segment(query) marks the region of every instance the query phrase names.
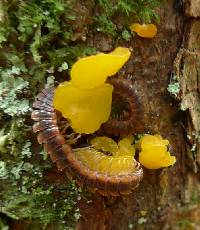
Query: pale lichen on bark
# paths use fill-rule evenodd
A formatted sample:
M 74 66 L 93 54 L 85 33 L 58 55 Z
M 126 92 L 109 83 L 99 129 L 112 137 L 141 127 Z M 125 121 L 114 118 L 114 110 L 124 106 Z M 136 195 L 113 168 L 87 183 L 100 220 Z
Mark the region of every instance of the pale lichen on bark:
M 188 111 L 187 116 L 187 132 L 188 140 L 190 144 L 190 152 L 188 148 L 188 152 L 192 153 L 194 171 L 197 172 L 200 165 L 200 136 L 199 138 L 200 130 L 200 19 L 191 19 L 186 26 L 185 35 L 183 44 L 184 48 L 179 51 L 175 60 L 174 65 L 174 74 L 177 78 L 179 82 L 180 86 L 180 92 L 178 98 L 181 102 L 180 106 L 183 111 Z
M 199 181 L 200 159 L 200 87 L 200 17 L 200 0 L 185 0 L 185 15 L 188 17 L 185 24 L 185 31 L 183 37 L 182 47 L 178 52 L 174 62 L 174 67 L 173 74 L 179 85 L 180 89 L 179 93 L 175 97 L 180 102 L 180 106 L 186 116 L 186 121 L 184 126 L 187 136 L 187 141 L 185 142 L 187 150 L 187 158 L 185 162 L 189 167 L 184 177 L 185 181 L 184 194 L 182 201 L 183 205 L 179 208 L 172 211 L 170 219 L 170 224 L 173 230 L 184 229 L 200 229 L 200 222 L 199 218 L 200 214 L 200 190 Z

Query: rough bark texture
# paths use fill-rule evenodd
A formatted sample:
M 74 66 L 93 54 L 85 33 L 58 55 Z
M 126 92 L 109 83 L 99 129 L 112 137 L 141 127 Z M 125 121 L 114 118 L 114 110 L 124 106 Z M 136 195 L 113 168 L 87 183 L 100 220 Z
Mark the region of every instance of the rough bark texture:
M 133 194 L 117 198 L 110 203 L 110 201 L 100 197 L 94 197 L 93 202 L 90 206 L 82 204 L 82 213 L 84 218 L 77 224 L 77 229 L 142 229 L 200 229 L 199 193 L 200 195 L 199 176 L 192 174 L 186 165 L 190 165 L 196 174 L 200 163 L 200 147 L 199 143 L 200 121 L 200 104 L 199 89 L 200 83 L 199 79 L 200 75 L 200 19 L 187 19 L 182 15 L 173 9 L 173 4 L 170 0 L 161 13 L 161 21 L 158 36 L 152 40 L 141 39 L 135 37 L 129 46 L 133 47 L 134 54 L 123 73 L 124 77 L 131 78 L 133 84 L 141 94 L 146 112 L 146 131 L 153 133 L 158 133 L 169 140 L 171 144 L 170 150 L 177 158 L 177 162 L 175 166 L 171 168 L 159 170 L 144 170 L 144 178 L 140 186 Z M 181 112 L 178 104 L 171 98 L 166 89 L 172 72 L 177 76 L 180 86 L 180 93 L 178 97 L 181 102 L 181 108 L 188 111 Z M 200 2 L 198 1 L 187 1 L 185 8 L 187 16 L 199 17 Z M 91 213 L 99 198 L 105 207 L 97 212 L 97 208 Z M 186 19 L 185 28 L 183 28 L 183 24 Z M 183 45 L 185 49 L 178 49 Z M 175 58 L 174 69 L 172 64 Z
M 142 133 L 159 134 L 170 141 L 170 152 L 178 158 L 174 167 L 157 170 L 150 170 L 144 169 L 144 177 L 139 187 L 132 194 L 119 197 L 108 198 L 95 194 L 91 197 L 90 201 L 83 198 L 79 201 L 79 206 L 82 216 L 76 226 L 76 230 L 127 230 L 132 229 L 136 230 L 145 229 L 151 230 L 166 229 L 174 230 L 185 229 L 200 229 L 200 186 L 199 182 L 200 148 L 199 138 L 200 128 L 200 38 L 200 19 L 196 18 L 200 16 L 200 0 L 187 0 L 184 8 L 186 16 L 195 18 L 187 18 L 182 13 L 183 10 L 180 4 L 174 4 L 174 0 L 170 0 L 160 9 L 161 21 L 158 27 L 158 35 L 153 39 L 143 39 L 136 36 L 129 42 L 118 42 L 109 37 L 96 32 L 89 35 L 88 44 L 96 47 L 98 51 L 110 51 L 116 46 L 120 45 L 133 48 L 133 56 L 119 75 L 130 80 L 141 96 L 145 111 L 145 128 Z M 175 76 L 180 89 L 175 98 L 172 97 L 167 90 L 168 85 L 172 76 Z M 48 183 L 54 184 L 65 179 L 60 174 L 56 176 L 54 173 L 46 175 Z M 17 221 L 10 229 L 26 229 L 25 224 Z M 92 11 L 93 5 L 86 7 L 88 12 Z M 56 227 L 52 226 L 46 229 L 56 229 Z M 79 32 L 74 40 L 79 39 Z M 89 23 L 86 19 L 82 22 Z M 182 1 L 175 1 L 179 3 Z
M 172 168 L 160 170 L 144 170 L 144 178 L 140 186 L 133 194 L 115 199 L 114 203 L 109 203 L 110 201 L 100 198 L 105 206 L 104 210 L 101 210 L 101 218 L 98 218 L 94 212 L 91 216 L 90 211 L 86 212 L 85 210 L 92 209 L 96 201 L 95 197 L 91 207 L 82 206 L 84 219 L 78 225 L 77 229 L 165 229 L 171 229 L 169 222 L 172 211 L 177 209 L 180 205 L 184 196 L 185 176 L 185 161 L 186 151 L 184 135 L 184 131 L 181 122 L 183 117 L 177 106 L 167 91 L 167 87 L 172 69 L 175 56 L 181 44 L 182 36 L 183 16 L 173 9 L 173 2 L 170 0 L 161 13 L 161 22 L 159 26 L 159 32 L 157 37 L 151 40 L 135 37 L 133 41 L 127 45 L 133 48 L 133 55 L 122 75 L 132 80 L 134 87 L 140 92 L 146 112 L 146 123 L 144 132 L 157 133 L 170 140 L 171 146 L 171 151 L 177 158 L 177 164 Z
M 188 17 L 199 17 L 200 15 L 200 6 L 199 8 L 200 4 L 200 0 L 187 0 L 185 6 L 185 12 Z
M 180 92 L 181 106 L 183 110 L 188 110 L 187 125 L 187 130 L 190 147 L 190 149 L 192 144 L 193 152 L 197 152 L 192 154 L 195 162 L 195 171 L 197 171 L 200 164 L 200 148 L 199 143 L 200 121 L 200 109 L 199 111 L 200 105 L 200 82 L 199 78 L 200 74 L 199 70 L 200 66 L 200 20 L 196 19 L 197 20 L 191 19 L 188 23 L 185 33 L 186 39 L 184 43 L 184 49 L 181 49 L 177 55 L 178 59 L 176 59 L 177 71 L 177 76 L 180 83 L 180 87 L 181 91 Z

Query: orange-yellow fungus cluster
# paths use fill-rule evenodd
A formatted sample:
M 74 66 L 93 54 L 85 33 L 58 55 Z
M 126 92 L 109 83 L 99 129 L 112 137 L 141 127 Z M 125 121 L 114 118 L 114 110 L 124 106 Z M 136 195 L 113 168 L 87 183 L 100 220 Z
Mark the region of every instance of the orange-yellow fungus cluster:
M 153 24 L 145 24 L 133 23 L 133 25 L 132 23 L 130 27 L 131 31 L 133 31 L 137 33 L 137 35 L 139 35 L 140 37 L 147 38 L 152 38 L 156 36 L 157 32 L 157 27 Z
M 113 86 L 105 82 L 108 77 L 115 74 L 124 64 L 130 58 L 130 51 L 126 48 L 118 47 L 113 52 L 106 54 L 102 53 L 95 55 L 79 59 L 73 66 L 71 72 L 71 80 L 67 82 L 62 83 L 56 88 L 53 101 L 55 109 L 59 110 L 65 118 L 69 120 L 74 131 L 78 133 L 93 133 L 98 130 L 102 123 L 106 122 L 110 116 L 112 99 Z M 76 155 L 83 163 L 87 164 L 90 168 L 103 173 L 108 173 L 112 175 L 131 173 L 135 170 L 134 158 L 135 152 L 135 147 L 133 144 L 133 137 L 129 136 L 124 138 L 117 143 L 109 137 L 97 137 L 91 140 L 91 144 L 94 148 L 84 148 L 76 151 Z M 170 155 L 167 149 L 169 142 L 168 140 L 163 140 L 161 136 L 157 135 L 144 135 L 139 141 L 139 162 L 145 167 L 149 169 L 156 169 L 173 165 L 176 161 L 175 157 Z M 154 37 L 158 29 L 153 25 L 142 25 L 142 27 L 138 24 L 132 25 L 132 29 L 137 32 L 140 36 L 149 37 Z M 111 156 L 105 154 L 111 152 Z
M 141 151 L 139 155 L 139 162 L 145 167 L 149 169 L 156 169 L 164 167 L 167 167 L 172 165 L 176 162 L 176 158 L 175 157 L 170 155 L 170 152 L 168 152 L 167 148 L 169 144 L 169 141 L 167 140 L 161 139 L 163 138 L 159 135 L 145 135 L 140 139 L 139 144 L 139 146 Z
M 112 139 L 105 136 L 101 137 L 97 137 L 91 140 L 91 143 L 94 148 L 98 150 L 101 150 L 112 153 L 113 156 L 119 156 L 121 155 L 126 156 L 124 155 L 134 156 L 135 154 L 135 148 L 133 144 L 134 138 L 133 140 L 133 136 L 129 136 L 122 139 L 118 142 L 118 144 L 113 140 Z
M 132 144 L 134 138 L 131 136 L 124 138 L 117 143 L 110 138 L 104 136 L 102 137 L 97 137 L 91 140 L 91 145 L 92 143 L 93 148 L 82 148 L 75 152 L 76 157 L 85 165 L 86 165 L 92 170 L 94 170 L 100 173 L 111 175 L 125 175 L 130 174 L 135 172 L 135 167 L 136 161 L 134 160 L 135 148 Z M 112 155 L 106 155 L 102 152 L 110 153 Z
M 134 158 L 135 154 L 135 147 L 133 143 L 133 136 L 129 136 L 122 139 L 117 143 L 110 138 L 104 136 L 93 138 L 91 141 L 92 148 L 86 148 L 80 149 L 75 152 L 76 157 L 84 164 L 88 166 L 91 169 L 96 170 L 101 173 L 106 173 L 110 175 L 122 175 L 126 174 L 133 173 L 135 169 L 135 162 Z M 169 140 L 163 140 L 161 136 L 157 135 L 145 135 L 139 140 L 139 144 L 136 145 L 139 151 L 139 162 L 145 167 L 149 169 L 158 169 L 163 167 L 167 167 L 172 165 L 176 162 L 176 158 L 167 151 L 167 147 L 169 144 Z
M 65 118 L 69 119 L 71 126 L 75 132 L 80 133 L 85 133 L 87 134 L 92 133 L 99 129 L 102 123 L 107 121 L 110 115 L 111 110 L 112 96 L 113 86 L 109 84 L 105 83 L 106 79 L 110 76 L 116 74 L 117 72 L 124 64 L 129 58 L 131 53 L 128 48 L 118 47 L 114 51 L 107 54 L 101 53 L 87 57 L 79 59 L 72 67 L 70 75 L 72 79 L 68 82 L 61 83 L 55 90 L 54 99 L 53 101 L 55 109 L 59 110 Z

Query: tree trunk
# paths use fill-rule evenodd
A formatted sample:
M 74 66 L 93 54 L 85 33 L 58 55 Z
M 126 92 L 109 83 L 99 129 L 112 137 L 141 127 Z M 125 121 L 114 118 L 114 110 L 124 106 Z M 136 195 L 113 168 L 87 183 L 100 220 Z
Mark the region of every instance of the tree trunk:
M 200 31 L 200 0 L 184 0 L 184 6 L 181 0 L 167 0 L 158 11 L 161 17 L 157 36 L 152 39 L 144 39 L 135 35 L 131 41 L 116 41 L 107 35 L 92 31 L 88 36 L 86 42 L 100 51 L 111 51 L 113 47 L 122 46 L 133 48 L 133 56 L 120 73 L 125 78 L 132 82 L 132 86 L 136 89 L 141 98 L 145 113 L 145 129 L 143 133 L 158 134 L 170 141 L 170 152 L 176 156 L 176 164 L 172 167 L 156 170 L 144 169 L 144 177 L 138 188 L 131 194 L 118 197 L 104 197 L 94 193 L 89 200 L 83 197 L 78 203 L 82 218 L 76 223 L 76 230 L 127 230 L 131 229 L 138 230 L 144 229 L 153 230 L 162 229 L 177 230 L 182 229 L 189 230 L 200 230 L 200 185 L 199 181 L 200 153 Z M 78 30 L 90 23 L 90 17 L 84 14 L 92 14 L 94 6 L 94 1 L 73 1 L 78 3 L 77 9 L 82 9 L 78 13 L 83 20 L 77 24 L 77 37 L 71 39 L 72 47 L 75 40 L 85 41 L 79 34 L 86 32 Z M 67 179 L 54 168 L 45 174 L 45 181 L 58 187 Z M 25 221 L 16 219 L 11 225 L 12 230 L 22 230 L 29 229 L 30 225 L 29 220 Z M 53 223 L 45 228 L 51 230 L 58 229 L 57 225 Z M 30 137 L 33 142 L 35 152 L 39 152 L 38 144 Z M 40 58 L 37 48 L 37 38 L 32 49 L 36 49 L 35 54 Z M 33 60 L 26 60 L 26 65 L 31 67 Z M 41 229 L 37 221 L 32 228 Z M 6 45 L 5 52 L 10 51 L 11 47 Z M 1 208 L 1 212 L 9 216 L 5 209 Z M 52 195 L 59 197 L 62 190 Z M 19 181 L 13 186 L 22 186 Z M 19 45 L 18 49 L 27 49 Z M 1 59 L 0 65 L 6 65 Z M 17 43 L 12 36 L 13 44 Z M 60 33 L 58 37 L 53 38 L 56 43 Z M 50 31 L 44 31 L 45 36 Z M 44 51 L 46 59 L 48 55 Z M 0 10 L 0 21 L 2 16 Z M 61 78 L 65 76 L 60 73 Z M 41 69 L 46 67 L 41 65 Z
M 91 229 L 97 230 L 110 229 L 114 230 L 131 229 L 200 229 L 200 189 L 199 178 L 200 152 L 199 138 L 200 128 L 200 80 L 200 55 L 200 22 L 199 18 L 193 18 L 200 16 L 200 4 L 198 0 L 187 0 L 184 8 L 186 16 L 182 14 L 181 1 L 176 1 L 175 5 L 173 1 L 169 1 L 161 11 L 161 22 L 158 27 L 158 36 L 152 40 L 143 39 L 135 37 L 130 44 L 122 44 L 128 46 L 133 47 L 133 57 L 124 72 L 124 77 L 131 79 L 134 87 L 140 92 L 146 112 L 146 132 L 161 134 L 164 137 L 170 141 L 170 151 L 176 156 L 177 161 L 174 167 L 157 170 L 144 170 L 144 177 L 142 182 L 139 187 L 130 195 L 109 199 L 94 195 L 92 202 L 89 204 L 83 201 L 80 204 L 81 212 L 83 216 L 77 225 L 77 230 Z M 172 99 L 167 89 L 173 94 L 170 88 L 176 85 L 178 88 Z M 98 35 L 92 38 L 94 42 L 98 39 Z

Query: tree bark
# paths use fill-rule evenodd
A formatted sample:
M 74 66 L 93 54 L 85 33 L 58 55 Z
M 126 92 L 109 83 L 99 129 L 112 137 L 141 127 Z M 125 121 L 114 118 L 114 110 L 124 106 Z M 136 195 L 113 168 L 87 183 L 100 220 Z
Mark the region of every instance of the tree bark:
M 182 13 L 182 5 L 174 5 L 174 1 L 168 1 L 160 11 L 161 17 L 161 21 L 158 27 L 158 34 L 156 38 L 151 40 L 135 37 L 130 43 L 118 44 L 133 47 L 133 56 L 122 73 L 124 77 L 132 80 L 133 87 L 137 89 L 142 99 L 146 114 L 145 126 L 146 128 L 145 132 L 149 132 L 155 134 L 159 134 L 170 141 L 170 152 L 178 158 L 174 167 L 157 170 L 150 170 L 144 169 L 144 177 L 142 183 L 132 194 L 111 199 L 102 197 L 98 195 L 94 195 L 92 202 L 88 204 L 82 199 L 80 206 L 82 217 L 77 226 L 76 230 L 82 230 L 86 229 L 97 230 L 110 229 L 114 230 L 133 229 L 200 229 L 200 207 L 199 203 L 200 193 L 199 175 L 200 153 L 199 135 L 200 131 L 200 27 L 200 7 L 199 0 L 188 0 L 184 7 L 185 15 Z M 180 89 L 178 95 L 173 99 L 167 90 L 172 75 L 176 76 Z M 108 39 L 101 43 L 99 49 L 101 50 L 114 44 Z M 94 44 L 99 39 L 97 34 L 92 37 L 90 42 Z M 187 110 L 184 113 L 181 109 Z
M 127 230 L 131 229 L 138 230 L 144 229 L 151 230 L 176 230 L 183 229 L 188 230 L 192 229 L 196 230 L 200 230 L 200 185 L 199 181 L 200 153 L 200 36 L 200 0 L 185 0 L 183 6 L 181 0 L 169 0 L 160 8 L 159 13 L 161 17 L 157 36 L 152 39 L 145 39 L 141 38 L 136 35 L 130 42 L 115 41 L 110 37 L 101 33 L 95 32 L 88 35 L 87 41 L 89 45 L 96 47 L 98 51 L 111 51 L 114 47 L 121 46 L 129 47 L 133 49 L 133 54 L 130 60 L 120 73 L 120 76 L 132 82 L 132 86 L 137 90 L 141 98 L 145 113 L 145 128 L 142 133 L 159 134 L 170 142 L 170 152 L 176 156 L 177 161 L 173 167 L 156 170 L 152 170 L 144 169 L 144 177 L 138 188 L 131 194 L 118 197 L 104 197 L 94 193 L 90 200 L 82 198 L 78 205 L 81 213 L 81 217 L 76 226 L 76 230 Z M 49 184 L 62 184 L 66 179 L 60 172 L 59 175 L 55 168 L 44 176 Z M 85 19 L 79 22 L 84 24 L 91 23 L 87 20 L 86 13 L 91 14 L 94 6 L 89 4 L 82 12 L 78 12 L 81 17 L 85 16 Z M 11 224 L 11 229 L 26 229 L 30 227 L 29 223 L 27 224 L 23 221 L 17 221 Z M 167 90 L 169 83 L 176 83 L 177 90 L 172 96 Z M 52 230 L 57 229 L 57 226 L 52 225 L 46 228 Z M 74 36 L 74 42 L 81 33 L 77 33 L 77 38 Z

